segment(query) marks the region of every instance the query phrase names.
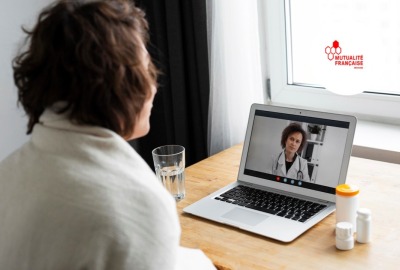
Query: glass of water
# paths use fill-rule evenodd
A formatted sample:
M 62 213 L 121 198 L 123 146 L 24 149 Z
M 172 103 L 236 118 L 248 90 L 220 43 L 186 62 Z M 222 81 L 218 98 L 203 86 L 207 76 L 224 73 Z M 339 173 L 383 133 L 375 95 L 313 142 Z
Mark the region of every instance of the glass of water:
M 156 174 L 158 178 L 164 186 L 171 194 L 175 198 L 176 202 L 182 200 L 185 196 L 185 147 L 178 145 L 166 145 L 155 148 L 152 153 Z

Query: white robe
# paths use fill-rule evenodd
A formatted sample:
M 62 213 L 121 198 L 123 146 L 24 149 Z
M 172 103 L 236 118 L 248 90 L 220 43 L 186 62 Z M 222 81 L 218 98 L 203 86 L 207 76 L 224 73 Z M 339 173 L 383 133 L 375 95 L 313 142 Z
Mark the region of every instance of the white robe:
M 64 117 L 47 109 L 40 119 L 40 123 L 35 125 L 30 141 L 0 163 L 0 269 L 32 270 L 61 269 L 141 269 L 145 270 L 158 269 L 177 269 L 185 263 L 178 260 L 179 254 L 180 229 L 175 202 L 172 197 L 157 180 L 153 172 L 144 161 L 122 137 L 107 129 L 90 126 L 74 125 Z M 208 267 L 203 269 L 214 269 L 209 259 L 200 250 L 191 260 L 198 260 Z

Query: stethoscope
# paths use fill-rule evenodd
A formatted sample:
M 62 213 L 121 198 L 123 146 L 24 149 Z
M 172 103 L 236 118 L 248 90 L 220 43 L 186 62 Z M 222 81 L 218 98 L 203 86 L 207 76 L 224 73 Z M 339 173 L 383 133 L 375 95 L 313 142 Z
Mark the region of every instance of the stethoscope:
M 304 175 L 301 169 L 301 165 L 300 158 L 296 152 L 296 154 L 299 164 L 299 169 L 297 173 L 297 179 L 303 180 L 304 176 Z M 281 152 L 278 157 L 276 161 L 276 166 L 275 171 L 277 171 L 278 167 L 278 162 L 283 152 Z

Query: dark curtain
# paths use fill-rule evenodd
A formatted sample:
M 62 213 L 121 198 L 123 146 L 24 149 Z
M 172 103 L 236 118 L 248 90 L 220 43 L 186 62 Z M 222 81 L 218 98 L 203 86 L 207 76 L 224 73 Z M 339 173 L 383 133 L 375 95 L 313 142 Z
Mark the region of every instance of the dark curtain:
M 152 158 L 151 151 L 158 146 L 170 144 L 176 144 L 183 145 L 186 150 L 186 167 L 207 157 L 207 147 L 209 92 L 209 78 L 207 36 L 206 0 L 136 0 L 135 4 L 144 10 L 149 23 L 151 44 L 148 49 L 161 73 L 159 80 L 159 85 L 150 120 L 151 127 L 148 136 L 130 142 L 133 146 L 152 168 L 154 168 Z

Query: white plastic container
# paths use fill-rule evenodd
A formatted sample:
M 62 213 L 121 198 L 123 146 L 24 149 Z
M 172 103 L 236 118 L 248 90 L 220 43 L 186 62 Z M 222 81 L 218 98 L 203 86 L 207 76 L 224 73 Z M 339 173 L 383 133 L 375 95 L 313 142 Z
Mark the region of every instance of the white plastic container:
M 352 224 L 348 222 L 340 222 L 336 224 L 336 245 L 337 249 L 344 250 L 349 250 L 353 248 L 354 246 L 354 239 L 352 231 Z
M 358 243 L 366 243 L 370 242 L 371 238 L 371 212 L 369 209 L 365 208 L 359 208 L 357 212 L 357 218 L 356 223 L 357 221 L 357 236 L 356 238 Z
M 356 232 L 356 221 L 358 205 L 358 199 L 359 189 L 356 185 L 343 184 L 336 187 L 336 223 L 343 222 L 348 222 L 352 224 L 352 233 Z

